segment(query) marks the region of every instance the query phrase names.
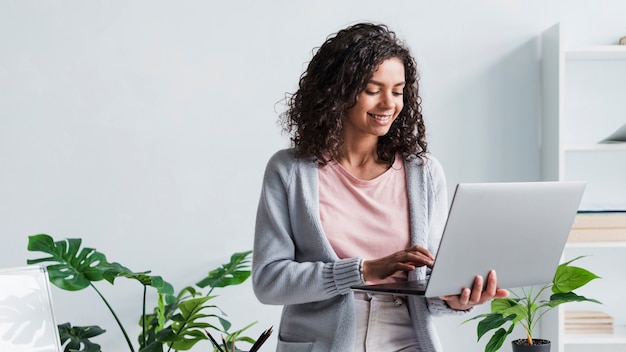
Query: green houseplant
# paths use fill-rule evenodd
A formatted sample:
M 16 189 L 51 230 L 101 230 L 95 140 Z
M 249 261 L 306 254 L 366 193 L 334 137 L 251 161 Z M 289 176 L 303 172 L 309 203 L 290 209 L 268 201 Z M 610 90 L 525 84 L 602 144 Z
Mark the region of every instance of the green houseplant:
M 597 300 L 578 295 L 573 291 L 600 277 L 595 274 L 583 268 L 571 265 L 575 261 L 583 257 L 577 257 L 558 266 L 552 282 L 542 286 L 536 290 L 532 288 L 524 288 L 519 292 L 511 291 L 511 297 L 495 299 L 491 302 L 491 311 L 485 314 L 481 314 L 468 319 L 464 323 L 472 320 L 479 319 L 477 330 L 478 341 L 490 331 L 495 330 L 485 348 L 485 352 L 494 352 L 499 350 L 508 335 L 512 333 L 517 323 L 525 329 L 526 338 L 513 341 L 513 345 L 535 345 L 544 343 L 548 340 L 537 339 L 533 338 L 533 330 L 546 312 L 564 303 L 585 301 L 599 303 Z M 552 293 L 548 299 L 543 299 L 542 295 L 550 289 Z
M 232 254 L 229 263 L 211 271 L 194 285 L 186 287 L 176 293 L 172 285 L 159 276 L 149 275 L 149 271 L 135 272 L 116 262 L 110 263 L 104 254 L 93 248 L 81 247 L 82 239 L 74 238 L 55 241 L 51 236 L 44 234 L 37 234 L 28 237 L 28 251 L 45 253 L 49 256 L 27 260 L 28 264 L 50 263 L 47 267 L 50 283 L 64 290 L 77 291 L 90 287 L 97 293 L 113 316 L 123 334 L 130 351 L 135 352 L 134 344 L 138 345 L 138 352 L 188 351 L 199 341 L 208 339 L 209 329 L 222 336 L 224 345 L 233 346 L 235 342 L 244 342 L 253 344 L 255 340 L 242 334 L 252 323 L 239 330 L 231 331 L 232 324 L 225 318 L 225 313 L 210 301 L 217 296 L 212 295 L 213 289 L 242 284 L 250 275 L 250 251 Z M 135 280 L 143 287 L 142 314 L 139 320 L 141 331 L 135 343 L 131 341 L 126 329 L 112 307 L 94 283 L 104 280 L 112 285 L 117 278 Z M 101 352 L 100 346 L 90 340 L 106 331 L 98 326 L 72 326 L 69 322 L 58 326 L 61 340 L 66 352 L 74 351 Z M 146 293 L 150 287 L 158 292 L 156 306 L 151 312 L 147 311 Z M 221 348 L 215 346 L 216 351 Z

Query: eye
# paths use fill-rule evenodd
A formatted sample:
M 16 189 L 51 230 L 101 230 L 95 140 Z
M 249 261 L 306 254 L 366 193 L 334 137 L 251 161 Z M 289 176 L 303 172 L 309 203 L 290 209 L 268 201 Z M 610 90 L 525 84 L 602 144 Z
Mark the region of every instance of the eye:
M 368 95 L 375 95 L 379 93 L 381 91 L 374 91 L 368 90 L 364 90 L 364 93 Z
M 392 94 L 395 96 L 403 96 L 403 92 L 393 92 Z

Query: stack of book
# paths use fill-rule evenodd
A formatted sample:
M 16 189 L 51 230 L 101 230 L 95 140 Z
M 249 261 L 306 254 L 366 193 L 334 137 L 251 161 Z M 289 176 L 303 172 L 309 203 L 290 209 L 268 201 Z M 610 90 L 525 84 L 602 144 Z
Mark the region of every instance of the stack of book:
M 579 333 L 583 334 L 592 333 L 613 333 L 614 326 L 613 322 L 614 320 L 612 316 L 600 311 L 564 311 L 564 321 L 565 333 Z
M 626 212 L 609 212 L 605 213 L 580 213 L 576 216 L 567 242 L 599 242 L 626 241 Z

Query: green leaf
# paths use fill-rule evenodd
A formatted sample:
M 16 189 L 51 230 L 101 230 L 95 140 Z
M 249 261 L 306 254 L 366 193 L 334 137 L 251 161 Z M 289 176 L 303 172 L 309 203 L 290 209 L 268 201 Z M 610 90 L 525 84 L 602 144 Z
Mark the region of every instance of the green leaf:
M 172 330 L 175 335 L 182 339 L 168 344 L 174 350 L 189 350 L 198 342 L 208 338 L 203 331 L 207 328 L 214 328 L 211 324 L 198 320 L 200 319 L 213 316 L 215 315 L 200 313 L 204 310 L 214 306 L 204 304 L 214 296 L 203 296 L 205 297 L 193 298 L 179 303 L 179 307 L 180 313 L 173 316 Z
M 555 307 L 559 305 L 564 303 L 575 302 L 584 302 L 584 301 L 596 303 L 600 304 L 602 303 L 594 299 L 587 298 L 583 296 L 578 295 L 573 292 L 569 292 L 565 293 L 557 293 L 550 296 L 550 300 L 547 304 L 551 307 Z
M 231 322 L 222 317 L 218 317 L 220 323 L 224 332 L 229 331 L 232 325 Z
M 178 300 L 168 304 L 167 305 L 164 299 L 165 295 L 159 294 L 157 301 L 157 307 L 154 308 L 154 314 L 146 314 L 145 319 L 145 327 L 144 324 L 144 318 L 140 316 L 139 325 L 143 328 L 138 338 L 140 345 L 149 345 L 153 342 L 157 341 L 166 341 L 159 338 L 158 336 L 164 336 L 162 331 L 167 330 L 171 331 L 171 327 L 165 328 L 166 323 L 171 320 L 178 310 Z
M 232 346 L 233 341 L 234 342 L 246 342 L 252 345 L 256 342 L 256 340 L 248 336 L 241 336 L 241 334 L 255 324 L 257 323 L 255 322 L 250 324 L 249 324 L 243 328 L 228 334 L 224 339 L 226 342 L 228 346 Z M 235 350 L 239 352 L 239 350 L 235 344 Z
M 494 313 L 499 313 L 501 314 L 512 307 L 518 306 L 519 305 L 518 300 L 516 300 L 512 298 L 507 297 L 505 298 L 497 298 L 492 300 L 491 303 L 491 312 Z
M 560 265 L 555 273 L 553 282 L 542 286 L 537 293 L 533 294 L 533 287 L 523 288 L 521 293 L 517 294 L 513 291 L 514 298 L 502 298 L 491 300 L 491 313 L 478 315 L 463 322 L 480 318 L 477 329 L 478 340 L 491 331 L 496 329 L 485 348 L 485 352 L 495 352 L 501 348 L 505 339 L 514 329 L 518 322 L 532 337 L 532 330 L 535 325 L 544 315 L 550 309 L 567 302 L 588 302 L 601 303 L 597 300 L 577 295 L 572 291 L 599 277 L 585 269 L 569 265 L 574 261 L 583 257 L 579 257 Z M 549 300 L 540 300 L 543 292 L 551 288 L 553 293 Z M 507 331 L 502 327 L 508 320 L 511 323 Z
M 157 333 L 157 337 L 158 341 L 165 342 L 171 342 L 180 341 L 183 339 L 177 335 L 172 329 L 173 328 L 169 327 L 167 328 L 162 330 Z
M 58 325 L 59 336 L 60 334 L 61 345 L 65 345 L 64 351 L 67 352 L 73 351 L 90 352 L 101 352 L 100 345 L 91 342 L 90 338 L 103 334 L 106 330 L 102 329 L 97 326 L 83 326 L 85 327 L 78 326 L 72 327 L 70 323 Z
M 205 296 L 203 297 L 195 298 L 184 301 L 179 303 L 179 308 L 181 312 L 181 316 L 186 320 L 191 318 L 205 307 L 204 304 L 213 297 L 211 296 Z
M 491 312 L 507 317 L 512 315 L 514 316 L 513 323 L 516 323 L 523 319 L 525 319 L 528 313 L 524 306 L 521 304 L 519 299 L 512 298 L 506 297 L 492 300 L 491 305 Z
M 154 287 L 160 294 L 167 295 L 172 295 L 175 293 L 172 285 L 164 280 L 161 276 L 154 276 L 146 275 L 151 271 L 138 272 L 134 272 L 126 267 L 118 263 L 110 263 L 106 271 L 103 276 L 106 280 L 112 284 L 113 284 L 116 277 L 123 277 L 139 281 L 142 285 Z
M 103 280 L 103 273 L 107 270 L 107 260 L 105 255 L 91 248 L 80 248 L 82 239 L 67 239 L 60 241 L 54 242 L 51 236 L 44 234 L 37 235 L 29 236 L 28 245 L 28 251 L 43 252 L 51 255 L 48 257 L 27 260 L 27 264 L 34 264 L 48 262 L 56 263 L 47 266 L 49 280 L 56 286 L 62 289 L 70 291 L 76 291 L 81 290 L 89 286 L 91 282 Z
M 107 270 L 104 272 L 103 277 L 105 280 L 112 284 L 114 284 L 115 279 L 120 276 L 129 278 L 136 279 L 142 283 L 142 284 L 147 285 L 141 281 L 141 277 L 146 275 L 150 271 L 135 273 L 130 269 L 116 262 L 107 265 Z
M 171 343 L 170 346 L 173 350 L 179 351 L 183 351 L 190 350 L 199 341 L 208 339 L 205 334 L 198 330 L 186 330 L 182 340 Z
M 462 324 L 464 324 L 470 321 L 482 318 L 484 318 L 493 314 L 494 313 L 488 313 L 486 314 L 482 314 L 474 316 L 463 321 Z
M 234 253 L 231 257 L 229 263 L 225 264 L 220 267 L 209 272 L 207 277 L 196 283 L 197 286 L 202 288 L 211 287 L 215 288 L 241 284 L 251 275 L 250 266 L 251 261 L 249 257 L 252 251 Z
M 477 324 L 477 336 L 479 341 L 487 332 L 500 327 L 507 322 L 513 320 L 515 317 L 515 315 L 504 316 L 499 314 L 490 314 Z
M 600 277 L 583 268 L 568 265 L 565 263 L 558 267 L 553 280 L 552 293 L 567 293 L 572 291 L 585 285 L 589 282 Z
M 506 330 L 502 328 L 499 328 L 494 334 L 489 341 L 485 347 L 485 352 L 494 352 L 498 350 L 502 345 L 506 337 Z
M 163 352 L 163 344 L 159 342 L 155 341 L 153 341 L 153 342 L 144 347 L 138 350 L 140 351 L 137 352 Z
M 508 330 L 501 328 L 496 331 L 490 340 L 487 344 L 485 348 L 485 352 L 494 352 L 500 349 L 508 335 L 511 334 L 514 328 L 514 325 L 511 325 Z

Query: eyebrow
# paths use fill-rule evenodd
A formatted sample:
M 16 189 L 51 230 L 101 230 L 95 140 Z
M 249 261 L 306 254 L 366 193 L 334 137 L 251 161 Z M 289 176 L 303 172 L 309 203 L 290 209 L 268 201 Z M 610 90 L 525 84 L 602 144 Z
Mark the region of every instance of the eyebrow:
M 385 84 L 381 82 L 374 80 L 369 80 L 368 83 L 369 83 L 380 86 L 384 86 Z M 402 86 L 406 84 L 405 81 L 403 81 L 395 84 L 394 87 Z

